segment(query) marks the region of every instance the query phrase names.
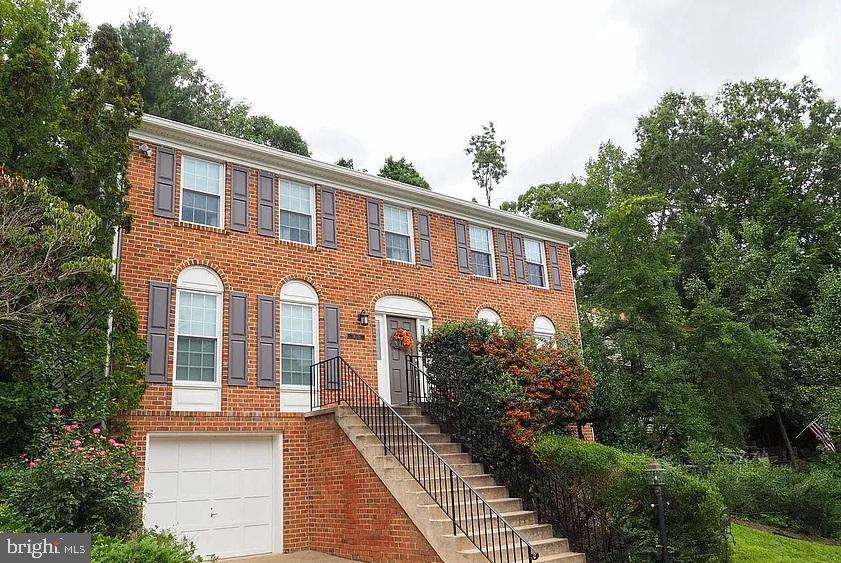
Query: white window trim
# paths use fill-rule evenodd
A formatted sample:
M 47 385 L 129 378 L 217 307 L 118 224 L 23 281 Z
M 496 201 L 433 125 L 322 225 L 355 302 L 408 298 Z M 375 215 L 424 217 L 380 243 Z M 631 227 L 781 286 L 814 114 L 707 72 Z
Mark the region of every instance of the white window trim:
M 223 293 L 219 291 L 211 291 L 207 289 L 188 284 L 183 284 L 176 287 L 176 308 L 173 359 L 173 386 L 180 387 L 211 388 L 221 388 L 222 354 L 222 297 Z M 216 296 L 216 306 L 217 312 L 216 325 L 216 355 L 215 378 L 214 382 L 177 380 L 177 361 L 178 339 L 180 332 L 180 326 L 179 311 L 181 295 L 184 291 L 192 293 L 200 293 Z
M 187 224 L 222 230 L 226 229 L 225 216 L 226 192 L 225 188 L 227 171 L 225 163 L 207 158 L 182 153 L 179 184 L 179 222 Z M 220 182 L 219 192 L 218 196 L 220 200 L 219 225 L 215 226 L 185 220 L 183 217 L 184 187 L 184 162 L 186 158 L 190 158 L 212 163 L 221 167 Z M 210 195 L 215 195 L 199 190 L 192 190 Z
M 523 238 L 523 260 L 526 267 L 526 279 L 529 286 L 544 289 L 549 289 L 547 261 L 544 241 L 532 238 Z M 529 240 L 539 243 L 540 253 L 543 276 L 543 285 L 539 286 L 532 284 L 529 280 L 528 269 L 527 265 L 530 263 L 534 264 L 534 262 L 528 262 L 525 250 L 525 242 Z
M 316 209 L 316 190 L 313 184 L 306 183 L 299 180 L 282 176 L 278 178 L 277 185 L 277 236 L 279 240 L 285 243 L 294 244 L 311 247 L 317 246 Z M 280 195 L 282 185 L 284 181 L 294 183 L 309 188 L 310 192 L 311 209 L 310 213 L 311 229 L 311 242 L 307 243 L 284 239 L 281 236 L 281 231 L 280 218 L 282 209 Z M 299 213 L 296 210 L 292 213 Z
M 279 324 L 279 364 L 279 372 L 281 385 L 281 389 L 294 390 L 309 390 L 311 385 L 306 385 L 283 383 L 283 377 L 282 356 L 284 343 L 283 340 L 283 323 L 282 304 L 289 304 L 309 307 L 312 311 L 313 315 L 313 364 L 320 362 L 319 361 L 319 309 L 318 302 L 310 299 L 302 298 L 281 298 L 278 312 Z
M 383 250 L 385 258 L 389 261 L 401 264 L 415 264 L 415 240 L 413 220 L 413 209 L 385 202 L 383 204 L 383 223 L 382 227 L 383 233 Z M 390 207 L 404 210 L 408 212 L 409 243 L 410 259 L 408 262 L 394 258 L 389 258 L 387 254 L 387 242 L 385 234 L 390 233 L 405 236 L 401 233 L 386 230 L 385 211 L 385 207 Z
M 501 317 L 497 311 L 489 307 L 482 307 L 477 313 L 477 319 L 483 321 L 490 323 L 488 319 L 483 318 L 482 313 L 486 311 L 492 313 L 496 319 L 493 324 L 497 324 L 501 330 L 502 328 L 502 322 Z
M 493 228 L 474 223 L 468 225 L 468 246 L 471 252 L 470 259 L 470 267 L 472 275 L 482 279 L 497 280 L 497 269 L 495 255 L 495 244 Z M 472 256 L 474 249 L 472 245 L 472 238 L 470 235 L 470 229 L 473 227 L 486 230 L 488 233 L 491 276 L 484 276 L 475 272 Z

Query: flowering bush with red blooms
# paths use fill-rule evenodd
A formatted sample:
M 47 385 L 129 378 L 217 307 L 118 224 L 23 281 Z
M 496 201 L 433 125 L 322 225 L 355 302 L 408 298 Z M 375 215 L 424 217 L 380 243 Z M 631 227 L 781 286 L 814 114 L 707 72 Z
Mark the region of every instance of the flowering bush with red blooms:
M 567 424 L 579 420 L 586 406 L 593 384 L 589 371 L 584 367 L 578 351 L 541 345 L 532 337 L 519 331 L 505 330 L 501 335 L 496 328 L 480 321 L 444 325 L 427 336 L 422 345 L 430 381 L 440 392 L 433 399 L 446 420 L 448 413 L 462 418 L 464 412 L 475 412 L 475 417 L 496 417 L 514 439 L 525 446 L 531 444 L 538 435 L 551 432 L 563 432 Z
M 60 408 L 52 409 L 53 431 L 49 446 L 40 454 L 32 456 L 22 454 L 18 467 L 11 468 L 12 475 L 5 475 L 4 480 L 9 484 L 5 502 L 26 524 L 27 530 L 35 532 L 82 532 L 99 533 L 111 536 L 124 536 L 140 528 L 143 496 L 136 486 L 138 474 L 131 449 L 120 440 L 108 436 L 99 428 L 90 428 L 62 418 Z

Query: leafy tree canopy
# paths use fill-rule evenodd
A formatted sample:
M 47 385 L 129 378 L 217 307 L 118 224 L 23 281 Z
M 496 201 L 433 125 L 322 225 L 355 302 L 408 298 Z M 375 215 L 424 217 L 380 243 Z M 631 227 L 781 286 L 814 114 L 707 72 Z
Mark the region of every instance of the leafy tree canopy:
M 171 38 L 172 30 L 162 28 L 155 24 L 149 12 L 141 11 L 120 26 L 119 32 L 125 47 L 135 59 L 144 83 L 141 92 L 146 112 L 184 123 L 235 136 L 305 156 L 311 155 L 308 146 L 297 130 L 290 126 L 280 125 L 267 115 L 252 115 L 250 105 L 241 101 L 234 101 L 225 91 L 223 86 L 209 78 L 203 69 L 186 53 L 173 51 Z
M 763 79 L 724 85 L 713 99 L 685 93 L 668 93 L 637 122 L 637 148 L 629 155 L 610 143 L 603 144 L 581 178 L 533 187 L 501 208 L 583 230 L 590 236 L 573 250 L 586 358 L 598 382 L 592 413 L 607 441 L 675 453 L 693 439 L 743 447 L 750 430 L 766 416 L 777 413 L 783 432 L 786 425 L 801 427 L 824 412 L 820 405 L 840 402 L 838 363 L 823 371 L 817 358 L 834 359 L 837 338 L 822 343 L 804 336 L 827 330 L 821 311 L 832 310 L 832 274 L 841 260 L 841 109 L 806 78 L 793 85 Z
M 379 172 L 379 176 L 423 188 L 429 189 L 430 185 L 416 169 L 413 164 L 404 157 L 397 160 L 391 155 L 386 158 L 384 163 Z
M 495 128 L 492 121 L 482 127 L 482 133 L 470 137 L 465 153 L 473 157 L 472 166 L 473 178 L 486 197 L 488 206 L 491 206 L 491 193 L 494 188 L 508 173 L 505 156 L 505 140 L 497 141 Z

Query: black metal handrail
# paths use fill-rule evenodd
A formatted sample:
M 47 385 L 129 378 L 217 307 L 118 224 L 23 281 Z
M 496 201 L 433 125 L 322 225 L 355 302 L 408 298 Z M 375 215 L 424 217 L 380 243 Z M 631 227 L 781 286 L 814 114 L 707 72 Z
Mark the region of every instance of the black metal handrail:
M 449 405 L 455 398 L 450 390 L 444 390 L 434 386 L 423 367 L 423 357 L 410 355 L 406 358 L 409 396 L 409 400 L 418 404 L 466 445 L 474 457 L 499 479 L 500 483 L 507 486 L 512 496 L 522 498 L 526 509 L 536 511 L 540 523 L 550 523 L 556 532 L 567 538 L 573 551 L 584 553 L 589 563 L 624 563 L 629 560 L 626 543 L 622 533 L 606 516 L 591 507 L 589 491 L 571 488 L 548 472 L 530 449 L 515 442 L 499 425 L 483 416 L 473 416 Z M 460 428 L 469 428 L 470 436 L 461 435 Z M 475 447 L 480 439 L 482 447 Z
M 510 523 L 482 498 L 434 448 L 424 440 L 400 414 L 387 402 L 343 358 L 339 356 L 311 365 L 310 384 L 311 410 L 333 405 L 346 404 L 382 442 L 385 455 L 392 454 L 395 458 L 423 488 L 452 522 L 454 537 L 460 532 L 478 548 L 480 552 L 492 562 L 518 563 L 535 561 L 538 557 L 537 551 Z

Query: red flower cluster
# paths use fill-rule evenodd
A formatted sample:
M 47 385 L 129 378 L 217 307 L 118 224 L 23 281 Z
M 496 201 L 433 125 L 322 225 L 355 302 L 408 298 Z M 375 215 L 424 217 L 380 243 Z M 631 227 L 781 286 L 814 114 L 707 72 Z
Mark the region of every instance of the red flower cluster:
M 538 433 L 553 431 L 561 431 L 567 423 L 580 419 L 586 406 L 588 397 L 592 390 L 593 382 L 590 372 L 584 367 L 579 353 L 575 351 L 538 345 L 534 339 L 523 335 L 494 335 L 488 342 L 479 337 L 468 339 L 466 346 L 472 353 L 490 355 L 498 361 L 503 372 L 513 379 L 519 389 L 506 405 L 505 423 L 513 438 L 523 445 L 530 444 Z

